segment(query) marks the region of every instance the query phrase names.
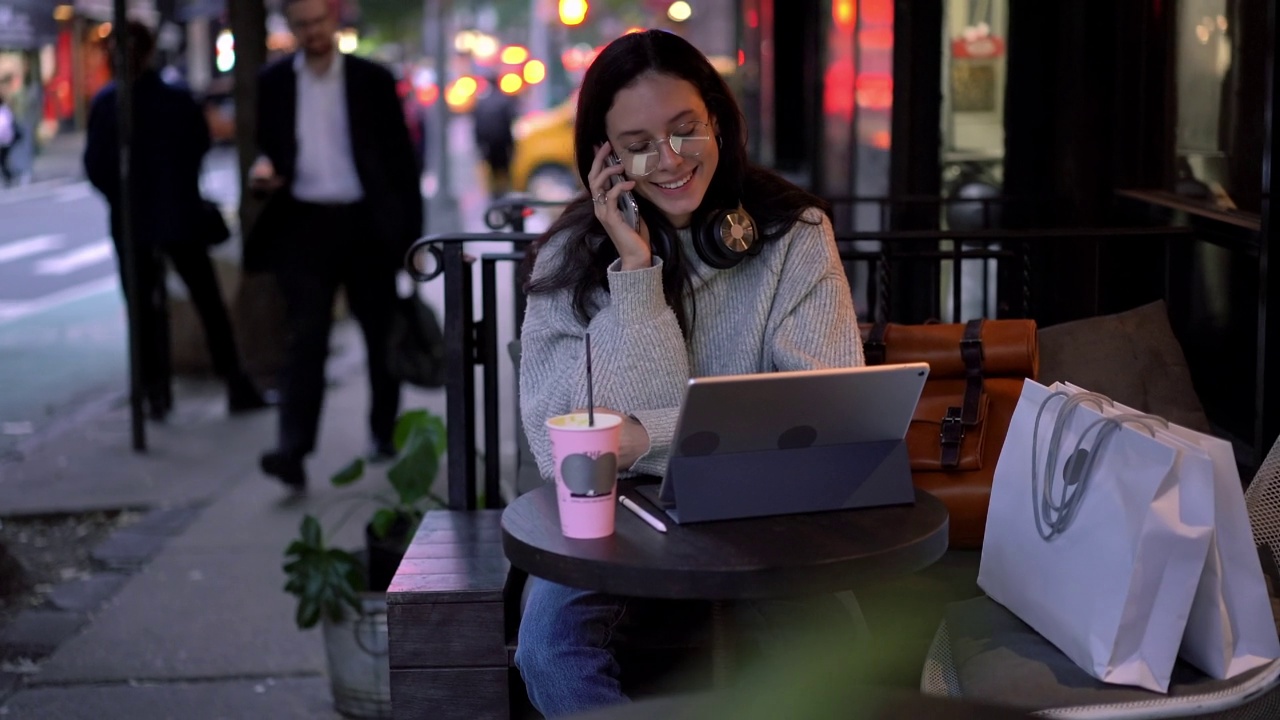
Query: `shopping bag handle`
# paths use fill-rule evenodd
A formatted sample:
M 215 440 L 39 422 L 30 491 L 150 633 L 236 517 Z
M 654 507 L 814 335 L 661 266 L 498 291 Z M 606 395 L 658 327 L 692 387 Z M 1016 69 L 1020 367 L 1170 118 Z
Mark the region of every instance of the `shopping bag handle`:
M 1039 535 L 1047 542 L 1064 533 L 1073 521 L 1083 500 L 1097 455 L 1111 436 L 1126 424 L 1141 426 L 1155 438 L 1157 424 L 1168 428 L 1168 421 L 1153 415 L 1138 413 L 1123 413 L 1099 418 L 1088 425 L 1076 440 L 1075 445 L 1062 468 L 1060 498 L 1055 498 L 1062 435 L 1076 408 L 1087 403 L 1094 405 L 1100 413 L 1115 403 L 1102 394 L 1090 392 L 1071 393 L 1056 390 L 1040 403 L 1033 429 L 1031 454 L 1032 458 L 1032 490 L 1033 514 Z M 1058 397 L 1064 398 L 1052 426 L 1043 472 L 1043 488 L 1041 488 L 1040 466 L 1037 457 L 1041 421 L 1050 403 Z M 1086 450 L 1085 442 L 1091 443 Z

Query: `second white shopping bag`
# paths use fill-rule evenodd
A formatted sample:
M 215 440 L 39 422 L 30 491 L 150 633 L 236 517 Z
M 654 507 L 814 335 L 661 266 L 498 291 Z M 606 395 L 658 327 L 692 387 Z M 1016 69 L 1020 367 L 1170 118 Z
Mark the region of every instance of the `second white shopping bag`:
M 1174 443 L 1203 449 L 1212 464 L 1209 474 L 1185 476 L 1184 480 L 1212 483 L 1214 495 L 1214 518 L 1212 539 L 1191 609 L 1180 652 L 1181 657 L 1214 678 L 1230 678 L 1280 657 L 1280 648 L 1261 565 L 1255 545 L 1233 448 L 1228 441 L 1170 423 L 1165 427 L 1157 429 L 1157 436 L 1169 439 Z M 1102 409 L 1105 415 L 1136 413 L 1133 409 L 1112 401 Z M 1068 383 L 1053 385 L 1075 395 L 1088 391 Z
M 1210 541 L 1214 508 L 1211 483 L 1182 483 L 1183 473 L 1204 472 L 1212 465 L 1203 451 L 1184 451 L 1154 437 L 1150 430 L 1106 419 L 1096 407 L 1028 380 L 1024 385 L 994 476 L 978 584 L 988 595 L 1025 621 L 1088 673 L 1102 681 L 1166 692 Z

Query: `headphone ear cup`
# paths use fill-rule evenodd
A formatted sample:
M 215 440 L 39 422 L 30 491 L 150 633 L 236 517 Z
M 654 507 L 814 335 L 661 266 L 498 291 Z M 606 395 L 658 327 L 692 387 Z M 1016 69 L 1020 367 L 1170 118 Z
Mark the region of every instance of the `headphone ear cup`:
M 704 262 L 717 269 L 727 269 L 736 266 L 745 256 L 759 254 L 760 248 L 756 224 L 749 214 L 740 206 L 733 210 L 713 212 L 698 229 L 695 238 L 695 248 Z

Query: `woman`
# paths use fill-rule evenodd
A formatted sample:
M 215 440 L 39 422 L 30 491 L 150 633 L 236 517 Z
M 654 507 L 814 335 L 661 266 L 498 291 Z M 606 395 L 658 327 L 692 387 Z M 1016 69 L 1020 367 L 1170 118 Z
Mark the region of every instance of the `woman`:
M 594 397 L 599 410 L 624 416 L 619 466 L 625 474 L 663 475 L 683 390 L 689 377 L 854 366 L 864 362 L 849 285 L 838 257 L 826 202 L 747 161 L 743 117 L 728 87 L 705 57 L 683 39 L 660 30 L 624 35 L 603 50 L 585 74 L 578 101 L 574 144 L 580 177 L 591 196 L 573 202 L 534 247 L 527 314 L 522 333 L 521 402 L 524 425 L 543 478 L 554 475 L 545 418 L 587 406 L 584 335 L 591 332 Z M 548 718 L 625 700 L 610 639 L 638 601 L 572 589 L 534 578 L 521 626 L 516 660 L 535 706 Z M 618 203 L 624 192 L 633 194 L 639 210 L 638 230 L 629 223 Z

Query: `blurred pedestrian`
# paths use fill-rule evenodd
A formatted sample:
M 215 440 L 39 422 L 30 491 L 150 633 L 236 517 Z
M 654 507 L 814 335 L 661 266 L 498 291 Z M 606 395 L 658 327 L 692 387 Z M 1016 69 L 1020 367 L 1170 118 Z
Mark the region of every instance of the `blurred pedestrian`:
M 0 94 L 0 178 L 6 187 L 12 184 L 15 176 L 9 165 L 9 158 L 12 148 L 16 146 L 19 136 L 18 124 L 12 109 L 7 103 L 4 95 Z
M 488 90 L 478 98 L 473 110 L 474 131 L 477 148 L 489 171 L 489 188 L 491 197 L 496 198 L 506 193 L 510 187 L 509 169 L 514 149 L 512 126 L 517 116 L 515 100 L 499 88 L 497 75 L 489 75 Z
M 376 63 L 336 51 L 337 12 L 329 0 L 284 0 L 284 14 L 300 50 L 269 65 L 259 77 L 257 143 L 262 153 L 249 172 L 251 190 L 269 197 L 246 245 L 245 268 L 274 271 L 285 300 L 288 337 L 281 383 L 279 435 L 276 447 L 261 456 L 261 469 L 295 491 L 306 488 L 304 458 L 314 450 L 325 388 L 325 368 L 336 293 L 340 285 L 364 336 L 371 393 L 369 457 L 375 460 L 390 459 L 395 453 L 392 434 L 399 407 L 399 382 L 391 376 L 387 360 L 390 326 L 397 299 L 396 276 L 409 245 L 423 233 L 423 211 L 418 169 L 392 73 Z
M 409 79 L 401 78 L 397 83 L 397 93 L 400 98 L 415 160 L 419 175 L 425 170 L 426 163 L 427 121 L 426 114 Z
M 31 68 L 28 80 L 21 91 L 10 97 L 10 102 L 13 107 L 19 136 L 19 140 L 10 159 L 11 167 L 15 172 L 17 184 L 29 184 L 33 179 L 33 168 L 35 159 L 39 151 L 39 129 L 43 118 L 44 98 L 42 86 L 37 72 Z M 16 162 L 13 156 L 17 156 Z
M 242 368 L 234 336 L 203 232 L 203 202 L 198 185 L 202 161 L 210 143 L 208 125 L 190 94 L 166 85 L 150 65 L 154 42 L 150 29 L 134 20 L 126 24 L 133 74 L 133 141 L 131 145 L 130 178 L 132 233 L 132 255 L 123 247 L 117 82 L 110 83 L 99 92 L 91 104 L 83 162 L 89 181 L 103 194 L 111 209 L 111 230 L 123 276 L 127 260 L 137 277 L 137 298 L 129 296 L 129 285 L 124 283 L 127 302 L 143 301 L 141 329 L 143 378 L 151 417 L 162 420 L 172 408 L 167 316 L 162 300 L 166 258 L 184 282 L 203 325 L 214 368 L 226 383 L 229 412 L 236 413 L 265 407 L 263 397 Z M 113 68 L 117 80 L 123 76 L 120 68 Z M 119 30 L 112 37 L 112 44 L 119 41 Z

